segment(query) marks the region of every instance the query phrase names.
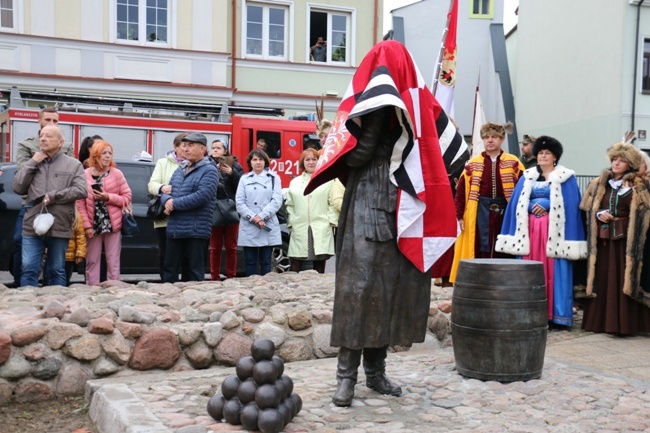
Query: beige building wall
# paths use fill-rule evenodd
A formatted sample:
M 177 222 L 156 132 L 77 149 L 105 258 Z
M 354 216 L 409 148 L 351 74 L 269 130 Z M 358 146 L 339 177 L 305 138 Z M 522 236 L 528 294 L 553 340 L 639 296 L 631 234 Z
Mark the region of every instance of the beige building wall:
M 282 5 L 288 8 L 287 58 L 281 61 L 259 58 L 250 58 L 243 52 L 246 0 L 237 0 L 233 11 L 233 0 L 168 0 L 170 21 L 167 44 L 156 46 L 146 43 L 116 40 L 115 23 L 115 0 L 22 0 L 17 17 L 20 21 L 19 30 L 0 34 L 0 88 L 15 86 L 37 90 L 58 89 L 71 93 L 95 93 L 219 103 L 233 101 L 243 104 L 284 107 L 287 115 L 314 110 L 314 98 L 327 94 L 326 111 L 334 112 L 359 62 L 376 41 L 381 40 L 381 21 L 383 0 L 255 0 L 255 5 Z M 347 33 L 351 38 L 347 64 L 309 62 L 309 12 L 313 10 L 342 12 L 350 17 Z M 233 56 L 233 21 L 236 26 Z

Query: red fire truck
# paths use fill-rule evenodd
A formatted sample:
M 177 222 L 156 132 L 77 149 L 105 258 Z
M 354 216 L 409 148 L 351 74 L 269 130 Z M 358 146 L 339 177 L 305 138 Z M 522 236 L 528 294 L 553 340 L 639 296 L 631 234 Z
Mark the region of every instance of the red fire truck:
M 84 137 L 98 134 L 114 146 L 114 158 L 118 160 L 130 159 L 144 151 L 152 155 L 154 162 L 172 148 L 173 137 L 178 133 L 191 131 L 205 134 L 209 143 L 218 138 L 225 141 L 247 172 L 246 157 L 260 138 L 265 139 L 270 160 L 270 168 L 280 175 L 283 187 L 287 187 L 290 180 L 300 174 L 298 162 L 301 152 L 307 147 L 320 147 L 315 131 L 315 123 L 311 116 L 305 116 L 306 120 L 268 119 L 269 115 L 282 115 L 284 110 L 259 107 L 213 106 L 155 101 L 99 98 L 80 95 L 62 95 L 57 93 L 27 92 L 31 101 L 38 100 L 43 105 L 57 105 L 59 112 L 59 125 L 63 130 L 66 140 L 73 143 L 76 154 Z M 15 157 L 16 147 L 19 141 L 37 134 L 39 108 L 12 107 L 17 98 L 11 98 L 12 103 L 0 115 L 0 161 L 12 161 Z M 268 117 L 253 117 L 252 115 L 265 115 Z

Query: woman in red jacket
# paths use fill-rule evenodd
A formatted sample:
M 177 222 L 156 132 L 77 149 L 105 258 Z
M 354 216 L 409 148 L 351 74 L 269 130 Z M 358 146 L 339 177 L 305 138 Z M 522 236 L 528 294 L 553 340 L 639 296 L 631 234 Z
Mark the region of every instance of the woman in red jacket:
M 122 172 L 117 168 L 113 159 L 113 147 L 105 141 L 97 141 L 92 145 L 89 161 L 89 168 L 85 169 L 85 174 L 89 193 L 86 199 L 77 201 L 77 208 L 83 217 L 85 234 L 87 239 L 86 268 L 86 284 L 93 285 L 100 283 L 100 267 L 102 247 L 104 247 L 107 265 L 107 280 L 120 280 L 120 260 L 122 217 L 123 209 L 131 204 L 132 193 Z

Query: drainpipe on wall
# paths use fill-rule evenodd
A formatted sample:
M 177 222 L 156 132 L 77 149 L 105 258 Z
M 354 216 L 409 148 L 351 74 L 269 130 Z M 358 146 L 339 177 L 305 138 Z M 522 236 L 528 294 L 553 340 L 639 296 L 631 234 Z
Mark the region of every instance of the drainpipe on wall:
M 237 0 L 232 0 L 232 38 L 231 61 L 231 69 L 232 67 L 231 76 L 231 86 L 233 90 L 233 95 L 236 90 L 236 66 L 237 52 L 236 47 L 237 43 L 236 39 L 237 31 L 237 16 L 236 12 L 237 6 Z
M 639 38 L 640 16 L 640 8 L 644 2 L 644 0 L 640 0 L 637 6 L 637 11 L 636 34 L 634 48 L 635 48 L 634 59 L 634 67 L 633 90 L 632 101 L 631 124 L 631 131 L 635 132 L 635 111 L 636 93 L 636 89 L 638 70 L 638 45 Z
M 379 9 L 378 0 L 374 0 L 374 11 L 373 38 L 373 46 L 377 44 L 378 40 L 377 33 L 378 29 Z

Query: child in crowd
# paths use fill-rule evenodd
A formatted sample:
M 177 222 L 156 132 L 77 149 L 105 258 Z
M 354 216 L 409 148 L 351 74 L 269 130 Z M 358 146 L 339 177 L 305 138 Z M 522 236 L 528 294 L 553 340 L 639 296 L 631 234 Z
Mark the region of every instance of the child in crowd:
M 73 235 L 69 242 L 68 248 L 66 252 L 66 260 L 65 264 L 66 278 L 66 286 L 70 285 L 71 276 L 76 266 L 85 261 L 86 253 L 86 239 L 83 224 L 83 219 L 80 213 L 75 208 L 75 219 L 73 223 Z M 83 275 L 85 274 L 85 269 L 79 269 L 78 267 L 77 272 Z

